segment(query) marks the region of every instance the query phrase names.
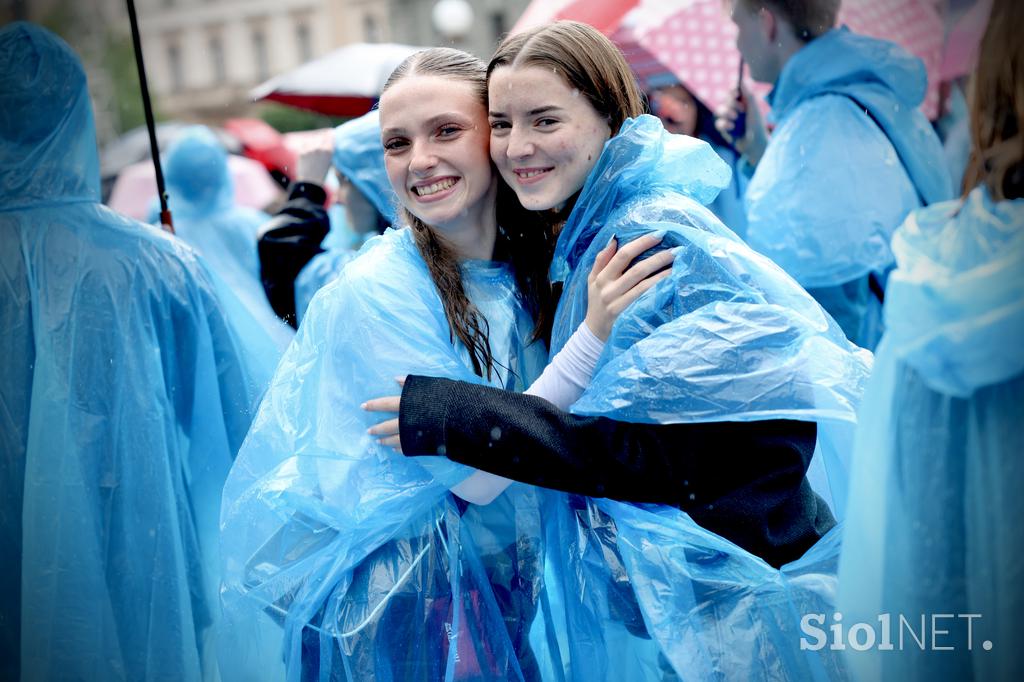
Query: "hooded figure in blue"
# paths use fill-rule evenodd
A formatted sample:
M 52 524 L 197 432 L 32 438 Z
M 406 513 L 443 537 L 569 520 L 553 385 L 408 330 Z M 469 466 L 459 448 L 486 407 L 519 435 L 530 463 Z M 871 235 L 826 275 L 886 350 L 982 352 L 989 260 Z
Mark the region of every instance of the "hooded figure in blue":
M 742 157 L 715 127 L 715 118 L 711 110 L 670 72 L 662 72 L 648 77 L 645 82 L 652 113 L 659 117 L 668 132 L 693 136 L 709 143 L 731 170 L 731 181 L 708 206 L 720 221 L 742 238 L 746 237 L 746 212 L 744 196 L 749 179 L 747 174 L 741 171 Z
M 282 353 L 292 336 L 292 330 L 277 318 L 267 300 L 260 279 L 257 239 L 258 228 L 270 218 L 265 212 L 235 204 L 233 182 L 228 165 L 228 152 L 212 132 L 201 125 L 185 129 L 176 139 L 164 158 L 164 171 L 167 184 L 168 202 L 174 221 L 175 234 L 198 251 L 210 267 L 257 320 Z
M 333 279 L 347 262 L 351 260 L 365 241 L 381 231 L 382 227 L 396 223 L 397 200 L 387 178 L 380 139 L 379 111 L 374 110 L 363 116 L 338 126 L 334 135 L 333 167 L 342 177 L 339 184 L 345 189 L 346 202 L 343 206 L 335 205 L 329 210 L 330 230 L 321 245 L 325 252 L 316 255 L 300 272 L 295 281 L 296 312 L 300 321 L 312 296 L 325 284 Z
M 804 16 L 788 16 L 781 3 L 759 3 L 735 0 L 732 16 L 739 29 L 737 43 L 756 81 L 775 83 L 768 99 L 775 128 L 762 155 L 752 152 L 750 161 L 756 165 L 746 193 L 749 245 L 776 261 L 821 303 L 856 344 L 873 350 L 882 332 L 881 310 L 886 272 L 893 266 L 890 235 L 912 209 L 952 197 L 952 186 L 939 139 L 918 107 L 925 95 L 927 76 L 922 62 L 892 43 L 854 34 L 845 28 L 831 29 L 839 3 L 833 0 L 813 0 L 795 6 Z M 763 136 L 763 129 L 753 108 L 747 112 L 748 136 Z
M 217 517 L 222 486 L 271 374 L 276 353 L 263 336 L 235 328 L 218 297 L 210 271 L 191 248 L 159 230 L 114 213 L 100 203 L 100 175 L 92 114 L 83 66 L 67 45 L 44 28 L 15 22 L 0 31 L 0 255 L 2 346 L 0 357 L 0 542 L 0 676 L 4 679 L 217 680 L 215 652 L 219 574 Z
M 966 177 L 969 192 L 961 200 L 942 203 L 915 212 L 893 235 L 896 260 L 885 305 L 886 328 L 860 416 L 851 486 L 851 504 L 840 567 L 840 607 L 846 637 L 853 641 L 852 623 L 868 624 L 857 636 L 859 644 L 873 636 L 877 644 L 859 652 L 847 645 L 846 657 L 857 680 L 970 680 L 1021 679 L 1024 669 L 1018 645 L 1018 620 L 1024 605 L 1024 534 L 1019 523 L 1024 513 L 1024 439 L 1020 427 L 1024 414 L 1024 251 L 1024 121 L 1021 94 L 1024 83 L 1024 47 L 1019 36 L 1024 6 L 1012 0 L 996 0 L 981 47 L 973 84 L 972 153 Z M 833 623 L 830 616 L 818 628 L 826 633 Z
M 485 68 L 479 60 L 454 50 L 438 49 L 426 52 L 425 62 L 411 61 L 393 75 L 381 101 L 429 68 L 463 68 L 473 76 L 444 75 L 445 103 L 474 124 L 437 142 L 440 161 L 467 191 L 450 193 L 448 202 L 423 202 L 446 216 L 436 228 L 407 212 L 409 225 L 371 240 L 312 300 L 294 342 L 285 354 L 223 493 L 222 536 L 225 563 L 224 604 L 236 633 L 236 656 L 246 659 L 269 649 L 279 660 L 274 679 L 366 680 L 535 679 L 526 640 L 541 590 L 539 490 L 515 484 L 486 507 L 467 506 L 448 492 L 474 471 L 446 460 L 418 461 L 401 457 L 366 433 L 373 420 L 360 404 L 393 389 L 395 376 L 418 370 L 521 391 L 541 372 L 547 353 L 543 343 L 531 341 L 535 325 L 525 305 L 518 274 L 509 263 L 440 254 L 435 232 L 460 229 L 479 236 L 482 247 L 497 238 L 476 217 L 495 222 L 494 204 L 497 185 L 486 151 L 486 110 L 481 99 Z M 436 267 L 456 266 L 460 285 L 486 334 L 493 362 L 489 367 L 456 336 L 443 296 L 453 295 L 434 278 L 422 251 L 428 249 Z M 450 148 L 476 160 L 472 178 Z M 403 130 L 425 126 L 418 119 Z M 277 628 L 277 642 L 266 639 Z

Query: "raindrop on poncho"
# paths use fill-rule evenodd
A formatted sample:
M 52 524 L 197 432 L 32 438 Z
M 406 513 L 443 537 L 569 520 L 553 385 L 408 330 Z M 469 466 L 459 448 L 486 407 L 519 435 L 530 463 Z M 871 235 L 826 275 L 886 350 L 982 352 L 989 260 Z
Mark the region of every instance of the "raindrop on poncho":
M 748 248 L 705 207 L 729 181 L 728 169 L 706 142 L 666 133 L 657 118 L 644 116 L 626 121 L 618 135 L 608 142 L 559 237 L 551 271 L 553 280 L 564 281 L 550 351 L 556 354 L 586 315 L 588 274 L 597 252 L 615 235 L 622 244 L 653 230 L 666 231 L 660 248 L 677 248 L 672 275 L 627 308 L 615 323 L 591 382 L 572 412 L 634 422 L 657 423 L 791 419 L 818 422 L 819 441 L 809 477 L 816 490 L 840 512 L 845 506 L 849 439 L 872 356 L 848 342 L 837 325 L 799 285 L 770 260 Z M 833 529 L 801 557 L 778 570 L 723 538 L 700 527 L 678 508 L 569 497 L 568 504 L 551 503 L 545 517 L 552 600 L 562 604 L 554 630 L 565 633 L 561 649 L 572 680 L 657 679 L 673 668 L 682 679 L 773 679 L 842 678 L 841 663 L 835 652 L 800 651 L 799 613 L 833 606 L 840 528 Z
M 860 414 L 841 571 L 839 606 L 845 627 L 866 622 L 882 643 L 881 614 L 890 614 L 890 639 L 897 651 L 846 651 L 852 670 L 860 680 L 1019 679 L 1024 673 L 1018 646 L 1018 617 L 1024 607 L 1024 538 L 1019 521 L 1024 517 L 1024 440 L 1020 427 L 1024 420 L 1024 207 L 1024 199 L 993 202 L 984 188 L 975 188 L 965 200 L 934 205 L 911 216 L 893 238 L 898 268 L 891 275 L 885 310 L 887 328 Z M 932 650 L 933 614 L 940 614 L 935 623 L 935 645 L 954 650 Z M 925 615 L 924 652 L 912 637 L 922 638 L 921 615 Z M 833 624 L 830 612 L 823 628 Z
M 396 375 L 423 373 L 477 382 L 466 349 L 452 339 L 442 305 L 408 227 L 372 239 L 335 279 L 315 295 L 294 342 L 285 355 L 225 489 L 222 513 L 226 611 L 236 625 L 238 657 L 257 655 L 255 648 L 269 646 L 286 661 L 286 679 L 388 679 L 392 680 L 521 679 L 523 669 L 538 665 L 527 639 L 539 603 L 542 583 L 539 490 L 516 484 L 489 506 L 464 508 L 448 491 L 474 470 L 439 458 L 408 458 L 378 444 L 365 430 L 379 419 L 359 407 L 367 399 L 396 393 Z M 488 321 L 491 347 L 498 366 L 490 384 L 520 391 L 540 373 L 546 354 L 542 344 L 527 344 L 533 323 L 522 307 L 512 272 L 505 264 L 469 260 L 462 269 L 467 295 Z M 258 630 L 265 643 L 257 644 L 249 634 Z
M 217 294 L 209 270 L 191 248 L 157 229 L 116 214 L 100 204 L 99 166 L 85 74 L 77 57 L 61 40 L 35 25 L 15 22 L 0 31 L 0 295 L 0 472 L 0 679 L 25 679 L 154 680 L 217 680 L 215 649 L 219 583 L 217 519 L 222 486 L 273 369 L 276 353 L 260 334 L 236 329 Z M 242 320 L 244 309 L 230 316 Z
M 922 62 L 894 44 L 853 33 L 844 28 L 831 31 L 807 44 L 788 61 L 768 98 L 771 118 L 777 126 L 747 188 L 748 244 L 774 260 L 817 298 L 855 343 L 872 350 L 881 334 L 881 302 L 877 294 L 893 261 L 889 238 L 913 208 L 952 198 L 952 187 L 939 139 L 918 106 L 924 97 L 927 77 Z M 868 276 L 874 273 L 877 289 L 872 292 Z

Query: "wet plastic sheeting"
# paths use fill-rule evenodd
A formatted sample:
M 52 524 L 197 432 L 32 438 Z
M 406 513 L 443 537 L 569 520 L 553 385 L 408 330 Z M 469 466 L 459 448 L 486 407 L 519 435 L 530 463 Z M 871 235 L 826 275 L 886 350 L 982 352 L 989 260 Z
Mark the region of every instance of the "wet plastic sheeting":
M 275 349 L 234 328 L 209 271 L 193 250 L 159 230 L 116 214 L 99 204 L 99 169 L 85 75 L 77 58 L 63 42 L 39 27 L 17 22 L 0 30 L 0 273 L 2 337 L 0 348 L 0 437 L 3 478 L 0 499 L 0 678 L 23 679 L 182 680 L 217 679 L 215 656 L 219 571 L 217 520 L 222 485 L 273 369 Z
M 872 349 L 879 339 L 881 304 L 877 297 L 863 298 L 858 290 L 842 290 L 843 285 L 873 273 L 882 278 L 894 262 L 889 239 L 910 211 L 924 204 L 951 199 L 953 190 L 939 139 L 918 106 L 925 95 L 926 75 L 923 63 L 894 44 L 836 29 L 806 45 L 786 65 L 769 97 L 772 120 L 777 124 L 770 143 L 747 188 L 748 242 L 756 250 L 772 258 L 806 288 L 827 289 L 820 301 L 836 316 L 852 341 Z
M 226 608 L 237 629 L 236 656 L 255 656 L 247 632 L 277 626 L 288 679 L 522 679 L 521 667 L 535 665 L 521 625 L 532 622 L 542 583 L 539 506 L 536 490 L 515 484 L 493 504 L 461 512 L 448 490 L 473 471 L 443 458 L 407 458 L 378 443 L 364 431 L 378 419 L 358 407 L 364 400 L 397 392 L 396 376 L 412 372 L 476 381 L 465 349 L 452 343 L 439 298 L 407 228 L 373 239 L 339 276 L 315 295 L 295 341 L 284 358 L 225 489 L 222 517 Z M 493 354 L 500 365 L 490 384 L 520 391 L 540 372 L 546 355 L 543 346 L 525 344 L 533 325 L 519 304 L 514 279 L 506 266 L 476 261 L 464 265 L 467 294 L 488 319 Z
M 586 278 L 595 256 L 614 234 L 622 244 L 652 230 L 666 231 L 661 248 L 677 248 L 673 274 L 626 310 L 615 325 L 589 387 L 572 411 L 648 423 L 791 418 L 818 422 L 819 441 L 811 472 L 812 483 L 841 516 L 845 498 L 850 433 L 872 355 L 850 344 L 832 319 L 779 266 L 745 246 L 704 207 L 729 180 L 726 167 L 705 142 L 665 134 L 658 120 L 646 116 L 627 122 L 618 136 L 608 143 L 559 239 L 551 273 L 565 282 L 552 340 L 552 352 L 559 350 L 586 313 Z M 678 509 L 579 499 L 571 505 L 553 505 L 547 520 L 549 555 L 562 582 L 559 598 L 565 605 L 566 648 L 572 680 L 610 679 L 625 669 L 632 679 L 660 679 L 673 670 L 681 679 L 833 679 L 842 677 L 835 652 L 800 652 L 799 615 L 804 608 L 829 609 L 834 597 L 839 528 L 832 530 L 800 559 L 776 571 L 755 556 L 700 527 Z
M 862 680 L 953 679 L 1019 679 L 1024 671 L 1019 653 L 1017 619 L 1024 608 L 1024 535 L 1018 522 L 1024 513 L 1021 421 L 1024 417 L 1024 248 L 1024 200 L 992 202 L 985 189 L 978 188 L 964 202 L 946 202 L 915 213 L 897 232 L 893 241 L 898 267 L 892 274 L 886 308 L 887 329 L 860 416 L 846 537 L 842 559 L 839 607 L 845 624 L 868 623 L 881 641 L 880 614 L 890 614 L 892 640 L 903 650 L 846 652 L 852 671 Z M 923 652 L 900 621 L 901 615 L 921 637 L 920 614 L 926 614 L 927 646 Z M 955 614 L 936 620 L 935 643 L 954 650 L 932 650 L 932 614 Z

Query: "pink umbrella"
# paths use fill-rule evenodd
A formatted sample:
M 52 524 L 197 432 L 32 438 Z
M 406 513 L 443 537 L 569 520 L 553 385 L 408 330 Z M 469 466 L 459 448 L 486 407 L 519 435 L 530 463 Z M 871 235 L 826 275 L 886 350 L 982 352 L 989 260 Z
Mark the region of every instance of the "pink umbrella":
M 951 80 L 972 72 L 977 58 L 977 50 L 985 31 L 993 0 L 977 0 L 974 5 L 957 20 L 947 37 L 940 71 L 942 80 Z
M 942 19 L 935 6 L 934 0 L 846 0 L 842 3 L 839 20 L 855 32 L 891 41 L 900 45 L 923 61 L 928 75 L 928 88 L 921 108 L 928 118 L 933 120 L 939 115 L 941 72 L 944 27 Z
M 114 185 L 107 203 L 111 209 L 138 220 L 144 220 L 148 217 L 154 200 L 157 196 L 157 189 L 153 164 L 147 161 L 128 165 L 119 175 Z M 280 197 L 281 190 L 261 163 L 252 159 L 232 154 L 228 156 L 228 166 L 233 180 L 235 200 L 239 205 L 262 209 Z

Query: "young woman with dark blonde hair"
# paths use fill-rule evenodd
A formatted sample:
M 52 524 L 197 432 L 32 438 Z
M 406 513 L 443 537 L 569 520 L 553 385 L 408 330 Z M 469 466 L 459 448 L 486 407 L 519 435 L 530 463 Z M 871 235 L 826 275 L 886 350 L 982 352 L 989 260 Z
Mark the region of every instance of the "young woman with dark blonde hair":
M 380 100 L 380 136 L 386 170 L 409 227 L 375 237 L 311 302 L 295 340 L 281 364 L 225 488 L 222 528 L 226 561 L 225 600 L 240 652 L 261 644 L 243 635 L 260 619 L 283 624 L 287 679 L 538 679 L 541 665 L 527 641 L 542 585 L 539 490 L 521 485 L 450 462 L 405 459 L 366 435 L 370 417 L 359 406 L 382 391 L 399 373 L 427 372 L 516 391 L 525 389 L 567 407 L 583 389 L 617 312 L 667 275 L 670 254 L 656 255 L 626 268 L 641 252 L 657 244 L 657 237 L 645 237 L 622 249 L 605 248 L 590 280 L 595 300 L 578 333 L 543 374 L 552 298 L 546 275 L 551 249 L 550 230 L 526 228 L 530 219 L 494 172 L 488 152 L 485 64 L 458 50 L 436 48 L 411 55 L 390 77 Z M 272 622 L 261 633 L 272 638 Z

